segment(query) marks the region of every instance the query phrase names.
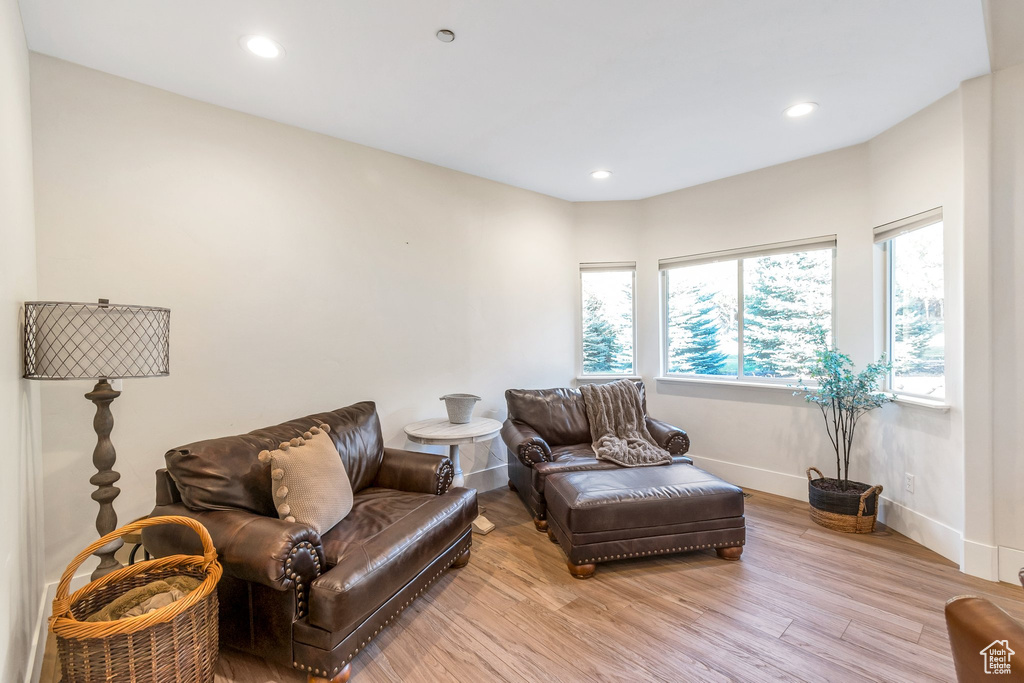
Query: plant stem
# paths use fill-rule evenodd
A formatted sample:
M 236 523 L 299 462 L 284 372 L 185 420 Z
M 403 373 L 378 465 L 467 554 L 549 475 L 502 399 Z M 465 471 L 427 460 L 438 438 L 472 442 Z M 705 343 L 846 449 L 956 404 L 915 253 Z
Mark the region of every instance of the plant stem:
M 840 423 L 842 431 L 843 459 L 843 467 L 840 478 L 842 490 L 846 490 L 847 486 L 848 474 L 849 450 L 848 445 L 848 427 L 849 415 L 847 409 L 841 408 L 841 418 Z
M 839 446 L 829 426 L 828 407 L 819 403 L 818 406 L 822 414 L 826 427 L 826 432 L 837 454 L 839 451 Z
M 845 484 L 849 485 L 849 472 L 848 474 L 849 466 L 850 454 L 852 450 L 852 445 L 854 441 L 855 428 L 860 415 L 854 415 L 852 423 L 848 437 L 848 441 L 846 445 L 846 479 Z
M 831 401 L 832 431 L 835 435 L 833 442 L 836 454 L 837 479 L 839 479 L 841 474 L 841 463 L 839 417 L 840 417 L 838 409 L 837 399 L 834 395 Z

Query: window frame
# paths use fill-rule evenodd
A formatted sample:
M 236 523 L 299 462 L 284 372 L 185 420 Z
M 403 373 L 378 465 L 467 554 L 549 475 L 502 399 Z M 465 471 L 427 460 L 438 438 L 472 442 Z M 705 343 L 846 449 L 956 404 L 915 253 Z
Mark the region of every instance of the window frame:
M 576 375 L 579 380 L 609 379 L 636 379 L 640 377 L 639 370 L 637 303 L 636 261 L 622 261 L 618 262 L 579 262 L 576 304 L 577 308 L 576 321 Z M 632 336 L 632 373 L 588 373 L 584 372 L 583 305 L 583 275 L 589 272 L 631 272 Z
M 776 386 L 784 387 L 800 379 L 796 377 L 766 377 L 748 376 L 743 373 L 744 362 L 744 317 L 745 313 L 744 278 L 744 260 L 771 255 L 796 253 L 829 249 L 831 253 L 831 334 L 834 345 L 837 335 L 836 274 L 837 238 L 834 234 L 810 238 L 685 256 L 659 260 L 660 304 L 660 324 L 661 378 L 672 381 L 688 381 L 743 385 Z M 718 262 L 735 261 L 736 267 L 737 307 L 737 371 L 735 375 L 713 375 L 694 373 L 671 372 L 669 361 L 669 288 L 668 284 L 669 270 Z
M 881 252 L 882 301 L 881 308 L 881 316 L 883 351 L 888 361 L 894 362 L 895 334 L 893 297 L 894 271 L 893 251 L 891 247 L 892 240 L 912 232 L 939 224 L 943 224 L 942 238 L 943 242 L 943 320 L 945 329 L 946 301 L 946 255 L 945 224 L 941 206 L 873 228 L 874 244 Z M 885 375 L 883 390 L 897 397 L 906 397 L 907 399 L 945 404 L 948 399 L 947 392 L 948 386 L 944 387 L 943 396 L 937 396 L 896 390 L 894 368 Z M 945 343 L 943 349 L 943 378 L 948 381 L 948 367 Z

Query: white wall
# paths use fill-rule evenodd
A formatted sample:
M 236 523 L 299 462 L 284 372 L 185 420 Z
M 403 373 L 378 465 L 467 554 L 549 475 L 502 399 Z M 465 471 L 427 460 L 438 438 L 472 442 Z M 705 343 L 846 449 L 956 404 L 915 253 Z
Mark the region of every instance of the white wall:
M 37 385 L 21 378 L 23 372 L 21 341 L 21 304 L 36 297 L 36 277 L 29 83 L 29 60 L 17 0 L 0 0 L 0 311 L 7 323 L 0 338 L 0 433 L 4 434 L 5 447 L 0 450 L 0 463 L 3 469 L 4 492 L 0 497 L 0 621 L 0 681 L 19 681 L 31 677 L 42 608 L 42 514 L 40 488 L 40 459 Z
M 1024 566 L 1024 389 L 1024 361 L 1021 357 L 1024 346 L 1024 64 L 998 71 L 991 77 L 992 109 L 991 221 L 992 229 L 993 329 L 992 363 L 994 368 L 992 390 L 994 437 L 993 441 L 995 541 L 998 547 L 1000 579 L 1014 581 L 1017 571 Z
M 868 417 L 851 468 L 851 477 L 884 485 L 883 518 L 896 529 L 959 562 L 963 507 L 961 385 L 962 347 L 961 312 L 962 152 L 959 96 L 955 92 L 868 143 L 624 205 L 595 203 L 577 206 L 577 261 L 636 260 L 640 371 L 650 388 L 648 401 L 653 415 L 689 429 L 697 462 L 743 486 L 806 498 L 806 468 L 814 464 L 828 474 L 835 462 L 818 412 L 783 388 L 757 388 L 657 381 L 660 371 L 660 340 L 658 259 L 831 234 L 837 235 L 835 339 L 861 366 L 881 354 L 873 289 L 877 277 L 872 227 L 937 206 L 945 208 L 948 320 L 949 412 L 892 404 Z M 903 491 L 903 472 L 916 474 L 915 494 Z
M 871 300 L 857 284 L 865 278 L 870 282 L 871 242 L 865 203 L 868 181 L 866 171 L 867 151 L 864 146 L 856 146 L 653 198 L 644 204 L 645 226 L 642 239 L 645 267 L 640 282 L 649 294 L 641 295 L 647 321 L 646 343 L 642 344 L 644 375 L 657 388 L 649 402 L 652 414 L 688 429 L 697 463 L 743 486 L 806 498 L 806 469 L 813 465 L 828 473 L 835 463 L 819 414 L 785 388 L 754 388 L 654 382 L 660 371 L 657 260 L 662 258 L 833 234 L 837 236 L 835 333 L 838 344 L 861 363 L 871 355 Z M 851 477 L 868 480 L 864 459 L 851 462 Z
M 961 96 L 957 90 L 868 142 L 868 227 L 877 226 L 939 206 L 943 208 L 944 230 L 946 390 L 945 400 L 951 409 L 944 413 L 901 403 L 883 410 L 865 435 L 863 446 L 872 480 L 883 483 L 889 504 L 885 506 L 885 521 L 895 528 L 960 563 L 964 505 L 963 480 L 964 455 L 963 422 L 963 217 L 964 158 L 962 133 Z M 914 493 L 906 492 L 903 485 L 904 472 L 915 475 Z M 880 316 L 875 318 L 876 339 L 882 338 L 883 322 Z M 860 286 L 871 286 L 862 274 Z M 876 354 L 884 350 L 877 344 Z
M 1024 178 L 1019 170 L 1024 166 L 1024 48 L 1019 38 L 1024 22 L 1024 4 L 985 1 L 986 19 L 993 73 L 961 84 L 964 150 L 964 365 L 964 477 L 965 499 L 964 524 L 964 570 L 975 575 L 1017 583 L 1017 573 L 1024 564 L 1024 399 L 1020 388 L 1024 373 L 1020 355 L 1024 342 L 1024 278 L 1019 270 L 1024 258 Z
M 388 445 L 407 446 L 402 429 L 407 422 L 443 414 L 442 394 L 462 391 L 485 397 L 476 414 L 504 418 L 504 390 L 510 386 L 566 385 L 571 381 L 574 356 L 572 210 L 569 203 L 202 103 L 41 55 L 32 56 L 40 297 L 160 305 L 172 308 L 170 378 L 125 380 L 122 395 L 113 405 L 122 494 L 115 505 L 122 523 L 151 510 L 155 475 L 166 449 L 197 439 L 232 434 L 365 399 L 377 400 Z M 87 381 L 42 386 L 46 501 L 46 575 L 51 582 L 94 533 L 91 495 L 92 405 L 81 396 L 92 387 Z M 481 467 L 489 449 L 465 449 L 465 469 Z
M 964 357 L 963 392 L 963 427 L 964 443 L 970 446 L 964 450 L 964 547 L 962 569 L 969 573 L 991 579 L 998 575 L 998 554 L 995 542 L 993 441 L 994 437 L 993 404 L 993 295 L 991 207 L 992 109 L 991 76 L 986 76 L 965 82 L 960 87 L 963 124 L 964 185 L 963 244 Z

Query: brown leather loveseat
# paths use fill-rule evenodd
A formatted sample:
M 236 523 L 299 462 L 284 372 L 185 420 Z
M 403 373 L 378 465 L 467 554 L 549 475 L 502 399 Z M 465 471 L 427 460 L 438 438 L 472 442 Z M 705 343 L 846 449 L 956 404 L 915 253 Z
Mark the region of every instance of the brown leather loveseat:
M 219 587 L 221 643 L 305 671 L 311 681 L 325 679 L 341 683 L 349 678 L 351 659 L 449 566 L 463 566 L 469 561 L 472 520 L 478 515 L 475 490 L 452 488 L 453 466 L 447 457 L 385 448 L 374 403 L 364 402 L 334 411 L 313 415 L 241 435 L 202 441 L 168 451 L 165 457 L 168 469 L 157 472 L 157 504 L 152 515 L 184 515 L 198 520 L 210 531 L 225 571 Z M 279 520 L 272 497 L 269 465 L 259 462 L 258 453 L 306 432 L 314 424 L 326 422 L 355 492 L 353 509 L 337 526 L 321 534 L 307 525 Z M 197 552 L 197 540 L 184 527 L 162 526 L 144 530 L 145 547 L 157 556 Z
M 509 389 L 505 393 L 509 414 L 500 433 L 511 455 L 508 459 L 509 487 L 516 491 L 533 516 L 538 531 L 547 531 L 547 508 L 544 496 L 544 481 L 547 476 L 560 472 L 615 469 L 620 466 L 606 461 L 599 461 L 595 456 L 586 408 L 581 392 L 576 389 L 559 388 L 538 390 Z M 674 464 L 692 464 L 692 460 L 684 455 L 689 450 L 690 440 L 685 431 L 646 415 L 646 425 L 655 441 L 673 455 Z M 637 381 L 644 413 L 647 409 L 643 381 Z

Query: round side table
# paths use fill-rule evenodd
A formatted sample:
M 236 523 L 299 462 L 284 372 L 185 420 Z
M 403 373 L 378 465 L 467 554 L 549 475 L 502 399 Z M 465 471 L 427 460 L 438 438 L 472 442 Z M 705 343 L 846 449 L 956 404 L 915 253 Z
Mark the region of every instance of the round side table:
M 460 461 L 460 445 L 491 440 L 499 434 L 502 424 L 496 420 L 488 418 L 476 418 L 465 424 L 454 424 L 443 418 L 434 418 L 409 424 L 404 431 L 412 442 L 428 445 L 447 445 L 454 469 L 453 487 L 461 487 L 466 484 Z
M 453 464 L 454 474 L 452 486 L 461 487 L 466 484 L 460 461 L 460 445 L 491 440 L 499 434 L 502 424 L 496 420 L 487 418 L 476 418 L 465 424 L 454 424 L 443 418 L 434 418 L 410 424 L 405 427 L 405 432 L 411 441 L 427 445 L 447 445 L 449 449 L 449 456 Z M 473 522 L 473 531 L 485 535 L 496 527 L 481 514 Z M 485 510 L 481 508 L 481 513 Z

